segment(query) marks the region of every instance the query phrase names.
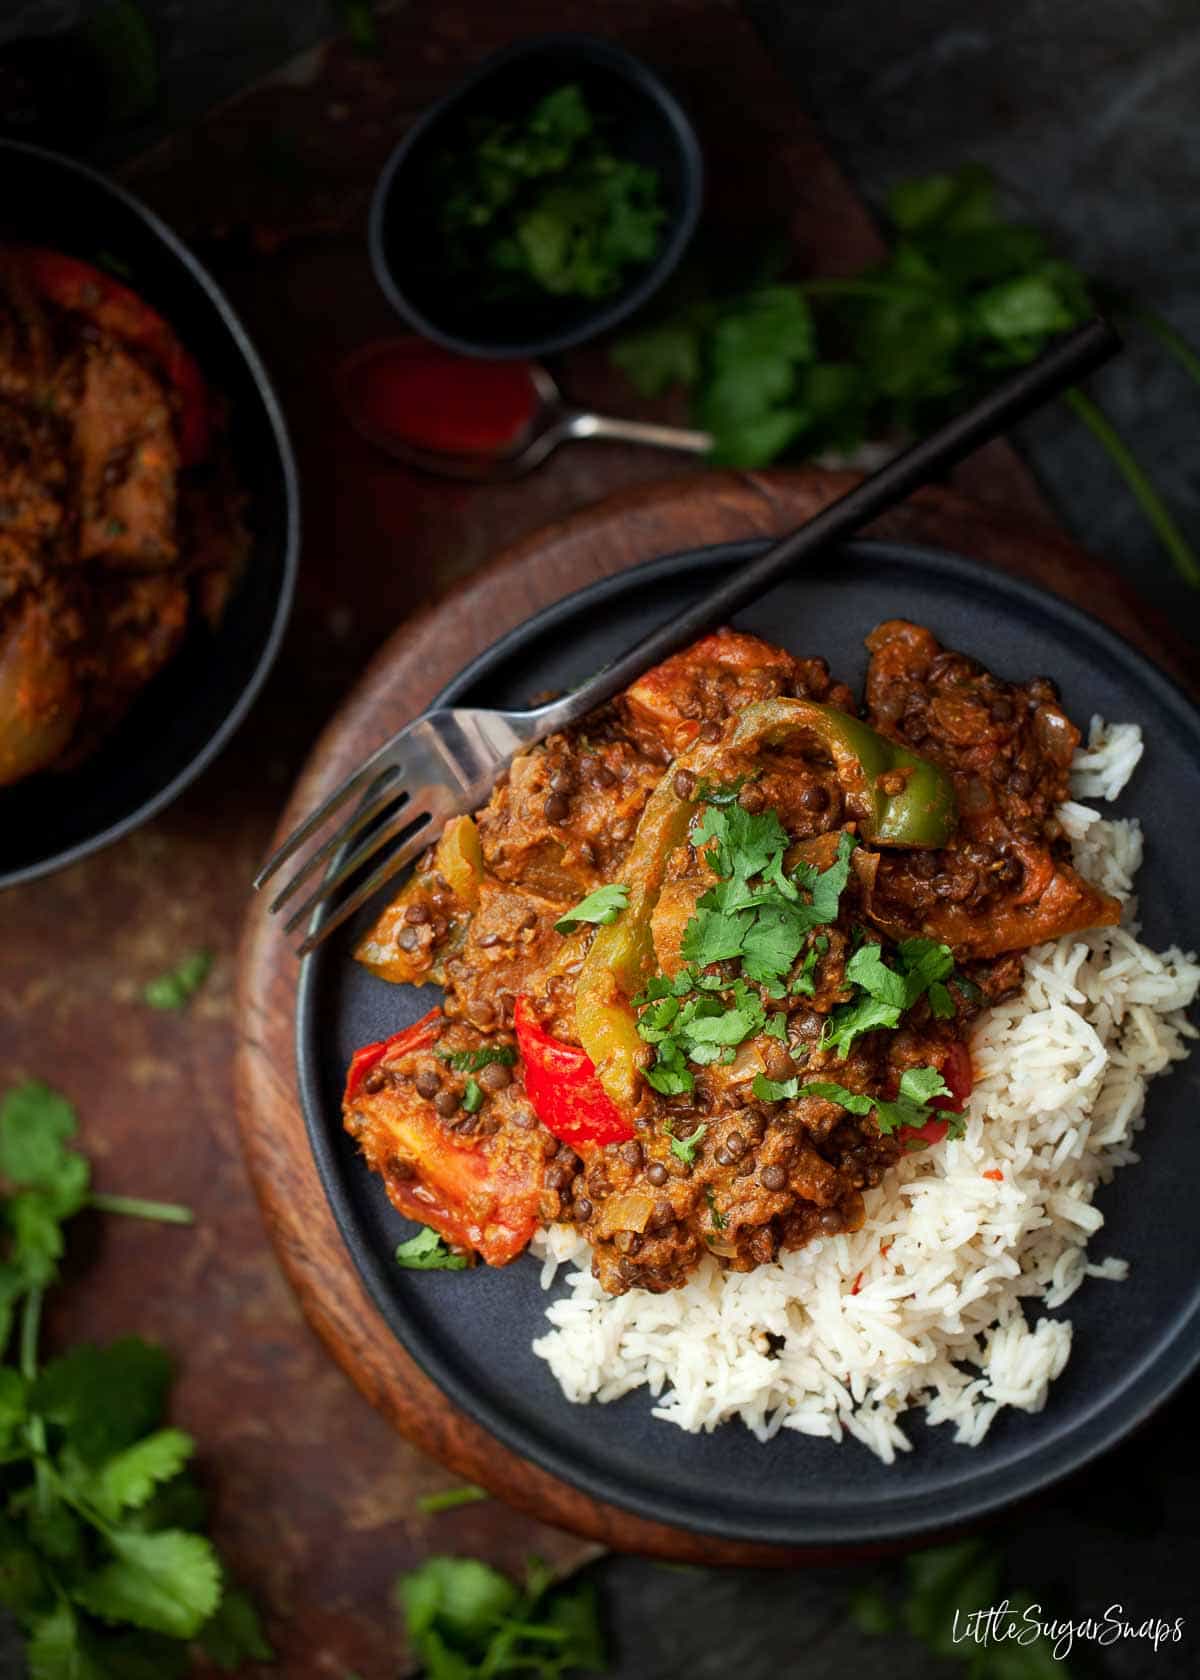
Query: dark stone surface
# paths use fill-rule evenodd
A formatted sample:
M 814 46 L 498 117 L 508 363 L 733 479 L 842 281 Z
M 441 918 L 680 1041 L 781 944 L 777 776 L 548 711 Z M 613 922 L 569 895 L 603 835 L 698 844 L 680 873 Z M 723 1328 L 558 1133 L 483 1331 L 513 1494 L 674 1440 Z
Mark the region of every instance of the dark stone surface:
M 1137 292 L 1200 340 L 1200 240 L 1196 239 L 1200 152 L 1194 93 L 1200 64 L 1200 17 L 1191 1 L 1019 0 L 963 6 L 950 0 L 820 5 L 750 0 L 746 6 L 862 192 L 877 205 L 894 179 L 976 158 L 992 167 L 1030 218 L 1062 230 L 1067 253 Z M 995 1530 L 1008 1543 L 1012 1585 L 1030 1588 L 1052 1617 L 1083 1616 L 1120 1601 L 1130 1617 L 1193 1618 L 1182 1645 L 1077 1647 L 1070 1672 L 1171 1680 L 1196 1672 L 1195 1585 L 1200 1499 L 1192 1423 L 1197 1392 L 1195 1385 L 1085 1479 Z M 906 1637 L 869 1640 L 849 1624 L 846 1603 L 864 1568 L 720 1575 L 618 1559 L 599 1565 L 619 1659 L 613 1674 L 633 1680 L 851 1676 L 885 1670 L 896 1677 L 958 1672 Z M 156 0 L 146 5 L 162 53 L 162 100 L 156 118 L 94 145 L 97 161 L 114 163 L 310 44 L 329 29 L 336 9 L 320 0 L 206 0 L 203 6 Z M 1181 626 L 1196 624 L 1196 597 L 1179 586 L 1130 499 L 1087 437 L 1065 415 L 1049 414 L 1028 427 L 1023 441 L 1070 528 L 1172 611 Z M 1200 395 L 1155 352 L 1139 344 L 1098 382 L 1098 391 L 1196 538 L 1200 539 Z M 4 8 L 0 41 L 69 25 L 89 8 L 66 0 L 26 0 Z

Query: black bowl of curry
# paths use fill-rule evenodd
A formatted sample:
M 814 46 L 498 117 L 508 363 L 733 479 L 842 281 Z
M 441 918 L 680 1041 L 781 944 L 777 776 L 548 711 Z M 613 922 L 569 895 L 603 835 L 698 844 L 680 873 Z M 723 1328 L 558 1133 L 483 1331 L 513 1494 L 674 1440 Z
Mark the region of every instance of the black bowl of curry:
M 17 142 L 2 143 L 5 197 L 0 210 L 0 462 L 5 492 L 0 513 L 0 887 L 35 878 L 120 837 L 172 800 L 220 750 L 244 717 L 272 662 L 289 612 L 298 554 L 298 498 L 290 441 L 270 382 L 237 318 L 211 278 L 168 228 L 126 191 L 78 163 Z
M 1106 1244 L 1096 1274 L 1128 1281 L 1083 1283 L 1083 1249 L 1051 1260 L 1024 1228 L 1101 1217 L 1050 1160 L 1102 1148 L 1065 1123 L 1039 1136 L 1013 1101 L 1092 972 L 1117 971 L 1138 938 L 1193 947 L 1200 941 L 1186 843 L 1153 813 L 1200 792 L 1200 720 L 1193 705 L 1141 656 L 1074 607 L 962 558 L 893 544 L 856 543 L 740 614 L 735 629 L 667 662 L 579 733 L 518 766 L 468 832 L 452 828 L 390 906 L 379 902 L 305 962 L 298 1005 L 298 1063 L 310 1139 L 339 1227 L 386 1322 L 450 1396 L 509 1445 L 584 1490 L 655 1519 L 742 1540 L 815 1547 L 882 1543 L 968 1523 L 1085 1465 L 1171 1393 L 1200 1358 L 1200 1250 L 1186 1188 L 1200 1161 L 1194 1130 L 1195 1064 L 1148 1091 L 1146 1163 L 1099 1190 Z M 536 691 L 569 687 L 755 549 L 733 545 L 661 560 L 567 598 L 506 638 L 461 673 L 442 701 L 516 707 Z M 1139 923 L 1128 910 L 1130 878 L 1071 847 L 1094 820 L 1079 803 L 1078 721 L 1098 715 L 1140 724 L 1146 756 L 1107 829 L 1133 869 L 1128 818 L 1144 812 L 1148 834 Z M 938 1402 L 908 1416 L 899 1453 L 893 1421 L 855 1418 L 863 1385 L 834 1365 L 867 1323 L 938 1368 Z M 749 1306 L 697 1337 L 691 1364 L 728 1360 L 743 1385 L 808 1339 L 834 1400 L 824 1414 L 776 1385 L 768 1415 L 671 1359 L 717 1294 Z M 913 1213 L 923 1197 L 987 1206 L 958 1298 L 932 1331 L 956 1238 Z M 544 1226 L 589 1245 L 549 1311 L 525 1243 Z M 594 1012 L 627 962 L 647 953 L 632 1039 Z M 1193 970 L 1181 956 L 1127 1003 L 1131 1031 L 1163 1033 L 1163 1063 L 1184 1053 L 1146 999 Z M 779 1312 L 743 1290 L 793 1260 L 813 1297 Z M 1008 1266 L 1031 1313 L 992 1323 L 971 1308 Z M 823 1343 L 809 1323 L 833 1281 L 848 1312 Z M 951 831 L 922 765 L 954 781 L 958 826 Z M 891 844 L 873 837 L 865 800 L 873 790 L 890 803 Z M 1046 1111 L 1073 1114 L 1070 1079 L 1036 1097 Z M 1005 1206 L 1020 1229 L 1005 1248 Z M 928 1318 L 912 1328 L 908 1296 Z

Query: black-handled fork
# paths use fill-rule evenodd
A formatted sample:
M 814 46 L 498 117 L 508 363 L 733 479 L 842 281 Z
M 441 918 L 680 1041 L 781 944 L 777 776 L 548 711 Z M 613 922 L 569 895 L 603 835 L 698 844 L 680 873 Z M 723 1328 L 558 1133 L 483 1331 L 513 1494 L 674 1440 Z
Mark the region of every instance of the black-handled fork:
M 684 612 L 655 629 L 621 657 L 563 697 L 528 712 L 445 707 L 423 715 L 380 746 L 340 787 L 301 823 L 262 868 L 254 884 L 259 889 L 350 800 L 360 797 L 350 816 L 309 852 L 270 906 L 272 913 L 293 905 L 286 927 L 289 933 L 307 923 L 377 858 L 377 866 L 313 925 L 298 949 L 302 956 L 313 949 L 433 841 L 451 817 L 477 809 L 517 753 L 580 719 L 631 684 L 641 674 L 767 591 L 798 562 L 843 539 L 1102 364 L 1120 347 L 1120 339 L 1107 321 L 1098 318 L 1053 343 L 1038 359 L 1010 375 L 963 413 L 900 454 L 759 557 L 745 564 Z M 335 858 L 336 864 L 300 903 L 293 903 L 302 885 Z

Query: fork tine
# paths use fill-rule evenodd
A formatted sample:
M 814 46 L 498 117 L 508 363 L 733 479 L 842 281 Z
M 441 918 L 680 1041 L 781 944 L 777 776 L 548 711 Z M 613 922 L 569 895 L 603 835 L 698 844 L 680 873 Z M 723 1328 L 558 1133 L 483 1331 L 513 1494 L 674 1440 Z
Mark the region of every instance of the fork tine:
M 346 920 L 384 884 L 418 856 L 430 842 L 431 829 L 437 825 L 431 815 L 417 832 L 413 835 L 357 889 L 324 920 L 319 928 L 307 937 L 298 948 L 298 955 L 304 957 Z
M 381 848 L 400 837 L 415 824 L 419 825 L 419 832 L 424 833 L 430 820 L 428 808 L 415 808 L 409 803 L 393 816 L 383 821 L 377 830 L 367 835 L 290 915 L 284 925 L 285 934 L 291 934 L 305 922 L 319 905 L 325 902 L 363 868 Z
M 254 879 L 254 889 L 259 891 L 266 882 L 323 823 L 328 817 L 371 780 L 371 773 L 379 762 L 395 745 L 394 740 L 388 740 L 292 831 L 282 844 L 266 861 Z
M 339 826 L 327 840 L 307 857 L 269 906 L 270 913 L 275 914 L 287 903 L 310 875 L 373 821 L 382 815 L 390 803 L 398 799 L 408 804 L 408 796 L 395 786 L 396 776 L 386 776 L 373 794 L 369 792 L 362 803 L 345 823 Z

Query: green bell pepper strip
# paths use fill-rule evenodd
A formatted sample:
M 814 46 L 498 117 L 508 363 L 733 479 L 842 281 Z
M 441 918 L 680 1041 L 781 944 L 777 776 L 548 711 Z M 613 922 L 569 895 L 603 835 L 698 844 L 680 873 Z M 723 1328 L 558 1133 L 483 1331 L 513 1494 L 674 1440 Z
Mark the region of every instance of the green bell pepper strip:
M 699 779 L 728 759 L 806 732 L 819 738 L 831 755 L 852 816 L 865 840 L 876 845 L 934 848 L 944 845 L 954 830 L 957 814 L 953 785 L 947 773 L 837 709 L 805 700 L 781 698 L 748 706 L 726 738 L 691 750 L 673 763 L 648 800 L 621 874 L 630 894 L 627 907 L 613 923 L 599 926 L 579 972 L 575 1001 L 577 1034 L 603 1088 L 625 1114 L 634 1110 L 642 1093 L 640 1072 L 648 1051 L 637 1031 L 637 1017 L 631 1002 L 656 969 L 650 919 L 664 886 L 670 856 L 685 841 L 697 801 L 679 796 L 675 784 L 682 769 Z M 894 792 L 880 786 L 880 779 L 890 774 L 900 784 Z
M 748 706 L 724 744 L 726 752 L 753 750 L 769 744 L 781 744 L 794 734 L 807 732 L 818 737 L 830 752 L 850 810 L 868 844 L 909 848 L 938 848 L 945 845 L 956 827 L 957 811 L 953 782 L 947 772 L 882 735 L 863 722 L 835 708 L 803 700 L 782 698 Z M 892 775 L 902 784 L 896 792 L 887 791 L 880 782 Z

